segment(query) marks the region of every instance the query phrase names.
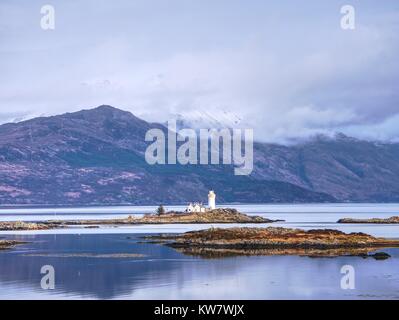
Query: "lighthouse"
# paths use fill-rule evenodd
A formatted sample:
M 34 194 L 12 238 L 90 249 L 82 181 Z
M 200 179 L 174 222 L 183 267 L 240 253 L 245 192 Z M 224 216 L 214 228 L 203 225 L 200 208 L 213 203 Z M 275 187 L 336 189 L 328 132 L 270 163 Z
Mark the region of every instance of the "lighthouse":
M 208 199 L 208 206 L 210 210 L 215 210 L 216 208 L 216 196 L 215 192 L 211 190 L 210 192 L 209 190 Z

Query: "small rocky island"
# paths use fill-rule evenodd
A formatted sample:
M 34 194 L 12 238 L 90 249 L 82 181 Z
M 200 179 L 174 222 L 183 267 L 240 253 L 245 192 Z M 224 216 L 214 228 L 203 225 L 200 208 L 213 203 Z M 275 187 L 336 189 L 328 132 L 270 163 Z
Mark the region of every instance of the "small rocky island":
M 375 218 L 365 219 L 345 218 L 341 219 L 337 221 L 337 223 L 348 224 L 399 224 L 399 216 L 392 216 L 394 217 L 386 218 Z
M 87 225 L 130 225 L 153 224 L 208 224 L 239 223 L 243 224 L 250 223 L 272 223 L 279 220 L 272 220 L 257 216 L 249 216 L 239 212 L 235 209 L 215 209 L 204 212 L 159 212 L 155 214 L 148 214 L 137 218 L 132 216 L 122 219 L 85 220 L 48 221 L 42 223 L 48 224 L 54 227 L 56 226 Z
M 193 231 L 178 235 L 163 235 L 146 237 L 146 239 L 163 243 L 180 251 L 185 254 L 202 256 L 207 258 L 240 255 L 300 255 L 314 257 L 356 256 L 367 257 L 373 257 L 377 259 L 384 259 L 390 256 L 384 253 L 369 254 L 375 250 L 388 247 L 399 247 L 399 240 L 391 240 L 375 237 L 362 233 L 352 233 L 348 234 L 335 230 L 311 230 L 307 231 L 296 229 L 269 227 L 267 228 L 235 228 L 223 229 L 215 228 L 198 231 Z
M 277 220 L 272 220 L 257 216 L 249 216 L 240 212 L 235 209 L 215 209 L 210 211 L 200 212 L 169 212 L 164 214 L 150 215 L 145 215 L 144 217 L 134 220 L 138 223 L 147 224 L 205 224 L 212 223 L 216 224 L 231 223 L 239 223 L 243 224 L 250 223 L 271 223 L 279 221 Z
M 116 226 L 121 225 L 163 224 L 217 224 L 232 223 L 249 224 L 271 223 L 283 220 L 272 220 L 257 216 L 251 216 L 241 213 L 235 209 L 225 208 L 216 208 L 216 193 L 211 189 L 208 194 L 208 206 L 205 206 L 201 203 L 190 203 L 187 207 L 184 212 L 179 212 L 173 211 L 167 212 L 163 206 L 159 206 L 156 213 L 152 214 L 146 214 L 141 217 L 128 216 L 127 218 L 113 219 L 79 220 L 55 220 L 43 221 L 35 223 L 15 222 L 6 222 L 0 223 L 0 231 L 4 231 L 13 230 L 17 231 L 22 230 L 43 230 L 67 227 L 70 226 L 83 226 L 86 228 L 96 228 L 101 225 L 112 225 Z
M 116 219 L 70 220 L 52 220 L 37 222 L 0 222 L 0 231 L 24 231 L 47 230 L 60 228 L 64 228 L 70 226 L 85 226 L 85 228 L 95 228 L 101 225 L 112 225 L 116 226 L 131 225 L 156 224 L 215 224 L 232 223 L 249 224 L 272 223 L 282 220 L 272 220 L 257 216 L 250 216 L 239 212 L 235 209 L 215 209 L 203 212 L 159 212 L 155 214 L 147 214 L 141 217 L 137 217 L 129 216 L 125 218 Z
M 10 240 L 0 240 L 0 250 L 5 250 L 15 246 L 19 244 L 23 244 L 25 242 Z
M 52 229 L 59 226 L 55 224 L 47 223 L 33 223 L 35 222 L 30 223 L 19 221 L 15 221 L 17 222 L 0 222 L 0 231 L 28 231 L 43 230 L 47 230 Z

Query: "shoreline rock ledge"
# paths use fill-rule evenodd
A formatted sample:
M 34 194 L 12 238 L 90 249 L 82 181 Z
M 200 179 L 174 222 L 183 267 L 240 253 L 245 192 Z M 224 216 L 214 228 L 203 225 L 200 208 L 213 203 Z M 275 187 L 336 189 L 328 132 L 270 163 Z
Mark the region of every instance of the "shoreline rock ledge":
M 0 251 L 3 250 L 9 249 L 17 245 L 26 243 L 26 242 L 11 240 L 0 240 Z
M 259 228 L 233 228 L 225 229 L 215 228 L 198 231 L 193 231 L 177 235 L 163 235 L 146 237 L 146 239 L 155 240 L 166 245 L 174 248 L 186 254 L 197 255 L 208 257 L 220 257 L 228 255 L 300 255 L 316 257 L 352 256 L 371 257 L 375 257 L 369 253 L 381 248 L 394 247 L 399 247 L 399 240 L 392 240 L 381 238 L 377 238 L 367 234 L 361 233 L 346 233 L 336 230 L 325 229 L 319 230 L 311 230 L 307 231 L 299 229 L 293 229 L 277 227 Z
M 340 223 L 345 224 L 343 223 L 352 224 L 399 224 L 399 216 L 392 216 L 394 217 L 386 218 L 376 218 L 364 219 L 348 218 L 344 218 L 337 221 L 337 223 Z
M 145 214 L 144 216 L 137 218 L 133 216 L 129 216 L 125 218 L 111 219 L 93 219 L 89 220 L 85 219 L 73 220 L 51 220 L 36 222 L 0 222 L 0 231 L 12 231 L 35 230 L 45 230 L 63 228 L 70 226 L 85 226 L 85 228 L 96 228 L 101 225 L 113 225 L 117 226 L 130 225 L 157 224 L 218 224 L 229 223 L 252 224 L 272 223 L 284 220 L 272 220 L 258 216 L 251 216 L 241 213 L 235 209 L 216 209 L 214 210 L 198 213 L 194 212 L 190 213 L 184 212 L 169 212 L 161 214 Z
M 47 230 L 60 227 L 58 225 L 54 225 L 46 223 L 37 223 L 33 222 L 29 223 L 20 221 L 17 221 L 13 222 L 0 222 L 0 231 L 28 231 L 43 230 Z
M 272 220 L 257 216 L 251 216 L 241 213 L 235 209 L 216 209 L 210 211 L 198 213 L 196 212 L 189 213 L 183 212 L 169 212 L 161 214 L 147 214 L 142 217 L 138 218 L 131 216 L 121 219 L 86 220 L 47 221 L 42 223 L 54 226 L 65 226 L 88 225 L 132 225 L 155 224 L 212 224 L 233 223 L 250 224 L 271 223 L 283 220 Z
M 223 208 L 199 213 L 171 212 L 159 215 L 146 215 L 142 218 L 136 219 L 136 223 L 151 224 L 171 224 L 175 223 L 182 224 L 189 224 L 193 223 L 197 224 L 218 223 L 240 223 L 244 224 L 257 223 L 269 223 L 278 222 L 284 220 L 272 220 L 258 216 L 250 216 L 242 213 L 235 209 L 228 209 L 230 208 L 221 209 Z

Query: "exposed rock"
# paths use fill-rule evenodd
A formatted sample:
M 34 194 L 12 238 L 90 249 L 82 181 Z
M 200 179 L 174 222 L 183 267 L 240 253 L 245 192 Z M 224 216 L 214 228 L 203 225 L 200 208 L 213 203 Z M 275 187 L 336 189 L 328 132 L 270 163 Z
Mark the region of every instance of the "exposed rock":
M 0 231 L 14 231 L 35 230 L 44 230 L 53 229 L 51 228 L 60 227 L 57 225 L 48 224 L 40 223 L 28 223 L 20 221 L 15 221 L 17 222 L 0 222 Z
M 371 257 L 375 259 L 376 260 L 385 260 L 390 258 L 391 256 L 388 254 L 384 252 L 376 252 L 378 253 L 369 254 L 366 256 L 364 257 L 366 258 Z
M 164 235 L 148 237 L 146 239 L 156 239 L 162 241 L 167 245 L 180 250 L 185 253 L 211 256 L 216 255 L 285 255 L 289 254 L 293 255 L 320 256 L 332 257 L 337 256 L 367 256 L 369 252 L 375 251 L 376 249 L 386 247 L 399 247 L 399 240 L 391 240 L 375 237 L 362 233 L 352 233 L 348 234 L 335 230 L 314 230 L 306 231 L 298 229 L 293 229 L 269 227 L 267 228 L 236 228 L 224 229 L 214 228 L 205 230 L 188 232 L 180 235 Z M 377 254 L 374 258 L 383 258 L 382 254 Z
M 345 218 L 341 219 L 337 221 L 337 223 L 341 223 L 360 224 L 399 224 L 399 216 L 392 216 L 394 217 L 386 218 L 375 218 L 365 219 Z
M 217 209 L 201 213 L 191 213 L 171 212 L 161 215 L 147 215 L 140 219 L 136 220 L 144 224 L 152 224 L 177 223 L 181 224 L 188 223 L 194 223 L 198 224 L 207 223 L 268 223 L 277 222 L 277 220 L 272 220 L 268 219 L 258 216 L 249 216 L 245 214 L 239 212 L 235 209 Z
M 270 223 L 282 220 L 272 220 L 257 216 L 249 216 L 239 212 L 235 209 L 216 209 L 211 211 L 199 213 L 169 212 L 161 215 L 155 214 L 149 214 L 139 218 L 130 217 L 123 219 L 114 219 L 92 220 L 80 220 L 58 221 L 50 221 L 44 222 L 45 224 L 66 226 L 71 225 L 124 225 L 147 224 L 189 224 L 193 223 L 200 224 L 206 224 L 211 223 L 215 224 L 226 223 L 240 223 L 244 224 L 249 223 Z
M 0 250 L 3 250 L 8 249 L 16 245 L 25 243 L 25 242 L 10 240 L 0 240 Z

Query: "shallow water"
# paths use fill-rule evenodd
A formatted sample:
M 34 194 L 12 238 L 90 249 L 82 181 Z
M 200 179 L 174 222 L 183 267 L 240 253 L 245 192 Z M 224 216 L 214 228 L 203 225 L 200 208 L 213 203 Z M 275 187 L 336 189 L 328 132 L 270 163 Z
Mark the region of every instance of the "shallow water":
M 164 225 L 160 226 L 105 227 L 98 229 L 71 228 L 38 232 L 1 232 L 0 237 L 28 241 L 28 243 L 0 253 L 0 299 L 157 299 L 280 299 L 376 299 L 399 299 L 399 249 L 382 249 L 393 257 L 383 261 L 356 257 L 316 258 L 289 256 L 238 257 L 209 260 L 198 257 L 186 256 L 162 245 L 142 243 L 140 236 L 152 233 L 179 232 L 206 228 L 208 225 Z M 388 217 L 397 214 L 398 205 L 267 205 L 239 206 L 238 210 L 251 214 L 263 215 L 269 218 L 287 220 L 275 225 L 308 229 L 313 228 L 331 228 L 351 232 L 363 232 L 391 238 L 399 238 L 399 225 L 336 225 L 336 221 L 343 217 Z M 134 212 L 145 213 L 143 207 L 134 210 L 107 212 L 108 207 L 90 211 L 57 212 L 57 219 L 74 219 L 84 216 L 109 218 Z M 40 270 L 43 265 L 52 265 L 55 269 L 55 290 L 43 290 L 40 285 L 41 277 Z M 352 265 L 355 271 L 355 290 L 342 290 L 340 284 L 342 276 L 340 272 L 343 265 Z M 2 220 L 26 220 L 27 212 L 4 212 L 0 213 Z M 36 211 L 29 219 L 34 221 L 41 217 L 48 216 L 49 212 Z M 122 254 L 143 254 L 138 257 L 113 257 Z M 95 257 L 99 254 L 109 256 Z

